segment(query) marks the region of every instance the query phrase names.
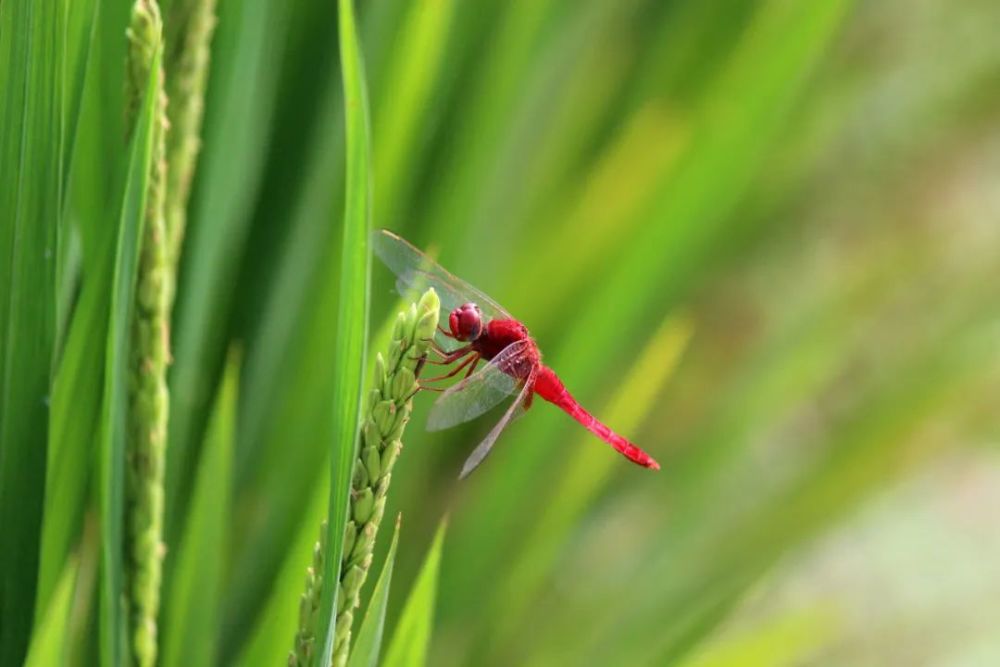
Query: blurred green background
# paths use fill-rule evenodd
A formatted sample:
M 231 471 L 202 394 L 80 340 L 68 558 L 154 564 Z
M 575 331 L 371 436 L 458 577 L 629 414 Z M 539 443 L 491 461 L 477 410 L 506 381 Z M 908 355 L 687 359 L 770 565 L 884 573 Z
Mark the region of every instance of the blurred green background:
M 992 0 L 771 1 L 623 0 L 363 0 L 357 3 L 371 100 L 374 226 L 390 228 L 436 255 L 444 266 L 490 294 L 529 326 L 550 364 L 584 405 L 660 460 L 659 474 L 629 464 L 550 405 L 539 403 L 505 435 L 484 467 L 458 483 L 460 463 L 491 425 L 490 417 L 435 435 L 419 429 L 433 396 L 420 395 L 390 495 L 390 513 L 404 514 L 387 625 L 392 627 L 440 518 L 449 514 L 429 665 L 997 664 L 1000 645 L 992 620 L 1000 616 L 1000 468 L 996 398 L 1000 389 L 1000 5 Z M 220 0 L 209 78 L 205 123 L 174 312 L 162 642 L 178 641 L 170 609 L 175 547 L 188 521 L 209 418 L 230 347 L 242 348 L 227 517 L 210 544 L 221 565 L 210 584 L 220 612 L 209 620 L 217 664 L 283 663 L 294 632 L 304 573 L 325 507 L 343 196 L 344 136 L 335 3 L 310 0 Z M 87 267 L 88 225 L 112 213 L 113 177 L 123 162 L 121 80 L 128 1 L 100 0 L 88 70 L 66 202 L 76 244 L 68 249 L 68 295 Z M 85 568 L 94 511 L 87 431 L 69 474 L 86 508 L 73 513 L 70 550 Z M 389 271 L 373 263 L 372 336 L 398 308 Z M 91 657 L 87 588 L 78 586 L 77 661 Z M 55 359 L 74 302 L 58 309 Z

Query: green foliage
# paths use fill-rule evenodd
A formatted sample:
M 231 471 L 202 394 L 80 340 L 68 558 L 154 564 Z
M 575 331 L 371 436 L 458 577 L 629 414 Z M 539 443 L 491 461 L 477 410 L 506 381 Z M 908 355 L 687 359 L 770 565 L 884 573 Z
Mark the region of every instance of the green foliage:
M 63 134 L 64 96 L 62 74 L 66 63 L 62 40 L 67 2 L 53 2 L 42 5 L 6 2 L 0 8 L 0 184 L 0 439 L 0 548 L 0 663 L 16 664 L 24 658 L 34 614 L 41 522 L 45 484 L 49 389 L 56 336 L 56 257 L 59 252 L 64 151 Z
M 345 199 L 338 307 L 338 327 L 334 358 L 338 378 L 333 390 L 330 488 L 327 518 L 326 553 L 321 600 L 317 620 L 317 646 L 312 663 L 318 667 L 328 664 L 339 654 L 346 655 L 351 614 L 345 616 L 346 628 L 336 629 L 340 612 L 355 604 L 354 600 L 337 600 L 342 588 L 358 590 L 359 583 L 349 587 L 339 575 L 345 553 L 354 556 L 346 546 L 347 528 L 352 523 L 360 528 L 373 515 L 374 499 L 370 488 L 360 489 L 358 498 L 352 494 L 359 450 L 363 376 L 367 346 L 370 290 L 370 251 L 371 215 L 370 150 L 368 98 L 352 0 L 338 2 L 339 35 L 344 94 L 346 138 Z M 359 580 L 365 576 L 356 570 Z M 344 577 L 351 573 L 349 566 Z
M 312 578 L 318 649 L 333 653 L 335 609 L 358 602 L 369 612 L 356 630 L 351 664 L 437 665 L 998 663 L 996 539 L 998 332 L 1000 263 L 997 2 L 732 0 L 405 1 L 342 2 L 240 0 L 163 0 L 162 68 L 167 97 L 165 228 L 170 316 L 162 574 L 157 654 L 163 664 L 275 665 L 287 661 L 318 528 L 325 519 L 328 556 Z M 127 664 L 134 627 L 125 604 L 138 569 L 127 555 L 129 372 L 151 148 L 149 75 L 127 69 L 131 2 L 0 0 L 0 664 Z M 366 538 L 361 559 L 384 564 L 378 582 L 351 575 L 349 596 L 336 583 L 356 461 L 371 465 L 355 494 L 355 532 L 375 514 L 384 450 L 356 447 L 367 407 L 379 351 L 392 344 L 398 302 L 390 273 L 367 254 L 371 222 L 400 234 L 503 304 L 529 327 L 550 365 L 584 406 L 658 459 L 658 474 L 632 466 L 541 399 L 502 436 L 486 464 L 459 483 L 461 463 L 498 414 L 432 435 L 421 429 L 434 394 L 420 392 L 381 512 L 406 515 L 397 537 Z M 445 514 L 449 538 L 423 553 Z
M 382 643 L 386 613 L 388 605 L 390 586 L 398 541 L 401 516 L 397 518 L 393 536 L 380 574 L 372 590 L 369 603 L 350 653 L 349 667 L 377 667 Z
M 419 572 L 408 595 L 382 664 L 388 667 L 418 667 L 426 664 L 433 625 L 442 551 L 446 526 L 443 521 L 438 528 Z
M 164 608 L 162 664 L 166 667 L 205 666 L 216 664 L 218 628 L 221 624 L 220 590 L 226 558 L 226 526 L 230 513 L 233 446 L 235 438 L 240 358 L 238 351 L 232 350 L 229 356 L 202 450 L 203 460 L 199 466 L 190 515 L 175 555 L 176 569 Z
M 41 667 L 64 663 L 66 659 L 66 648 L 68 644 L 67 629 L 74 586 L 78 572 L 78 565 L 74 559 L 69 559 L 53 593 L 51 604 L 47 606 L 45 614 L 36 626 L 24 664 L 28 667 Z

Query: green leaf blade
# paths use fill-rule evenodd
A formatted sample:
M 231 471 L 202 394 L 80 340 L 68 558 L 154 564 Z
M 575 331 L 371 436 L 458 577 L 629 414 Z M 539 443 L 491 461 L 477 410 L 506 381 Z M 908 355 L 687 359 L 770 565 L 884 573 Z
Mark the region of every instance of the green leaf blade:
M 433 624 L 443 543 L 446 530 L 446 521 L 442 521 L 436 532 L 431 546 L 411 590 L 396 628 L 383 663 L 383 667 L 420 667 L 426 664 Z
M 173 318 L 170 421 L 168 439 L 164 528 L 167 541 L 176 540 L 183 522 L 205 424 L 223 367 L 226 350 L 227 318 L 232 312 L 232 294 L 253 216 L 253 203 L 260 187 L 275 108 L 280 74 L 280 51 L 290 3 L 276 3 L 259 0 L 237 0 L 219 5 L 218 28 L 213 38 L 210 83 L 205 105 L 201 151 L 186 226 Z
M 41 519 L 44 500 L 50 382 L 55 340 L 57 241 L 60 218 L 62 161 L 63 157 L 61 73 L 64 55 L 62 38 L 66 6 L 61 2 L 5 2 L 0 5 L 0 187 L 0 441 L 0 563 L 0 664 L 17 664 L 23 661 L 34 615 Z
M 339 0 L 339 27 L 345 106 L 346 141 L 346 189 L 341 262 L 341 281 L 335 356 L 337 379 L 333 396 L 333 453 L 331 465 L 326 564 L 323 582 L 336 582 L 343 551 L 343 536 L 347 518 L 348 499 L 359 432 L 368 329 L 370 282 L 371 181 L 369 108 L 363 65 L 352 1 Z M 329 664 L 333 654 L 335 634 L 336 587 L 325 583 L 319 612 L 317 637 L 323 636 L 323 650 L 315 652 L 316 664 Z
M 226 525 L 230 510 L 231 478 L 240 364 L 239 354 L 231 352 L 206 436 L 184 534 L 175 555 L 176 563 L 172 587 L 168 590 L 163 625 L 163 667 L 204 666 L 216 664 L 216 641 L 220 623 L 221 600 L 226 544 Z
M 398 541 L 401 517 L 397 517 L 393 537 L 381 572 L 372 590 L 371 596 L 348 662 L 348 667 L 377 667 L 383 641 L 385 618 L 388 605 L 389 593 Z
M 36 625 L 25 662 L 25 667 L 46 667 L 52 665 L 62 664 L 65 656 L 64 652 L 68 643 L 67 629 L 74 589 L 77 581 L 79 568 L 77 559 L 73 558 L 68 560 L 52 595 L 51 602 Z

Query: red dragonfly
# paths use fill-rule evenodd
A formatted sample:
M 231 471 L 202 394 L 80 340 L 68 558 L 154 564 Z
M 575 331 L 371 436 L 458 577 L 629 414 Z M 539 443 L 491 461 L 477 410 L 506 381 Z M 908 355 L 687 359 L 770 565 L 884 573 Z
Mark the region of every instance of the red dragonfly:
M 431 341 L 431 348 L 441 359 L 429 363 L 455 366 L 444 375 L 422 381 L 421 388 L 443 392 L 434 405 L 428 419 L 427 429 L 433 431 L 442 430 L 478 417 L 511 395 L 517 396 L 498 422 L 465 462 L 461 477 L 465 477 L 484 460 L 502 431 L 518 416 L 530 407 L 534 394 L 559 407 L 586 428 L 636 464 L 656 470 L 660 466 L 651 456 L 595 418 L 576 401 L 553 370 L 543 364 L 540 351 L 525 326 L 487 295 L 448 272 L 411 244 L 387 229 L 373 232 L 374 253 L 397 275 L 397 288 L 401 293 L 433 287 L 439 296 L 443 308 L 448 314 L 448 330 L 438 326 L 442 336 L 463 345 L 448 351 L 435 341 Z M 465 378 L 445 390 L 428 387 L 427 383 L 454 377 L 464 370 Z M 481 360 L 487 362 L 479 371 L 475 372 Z

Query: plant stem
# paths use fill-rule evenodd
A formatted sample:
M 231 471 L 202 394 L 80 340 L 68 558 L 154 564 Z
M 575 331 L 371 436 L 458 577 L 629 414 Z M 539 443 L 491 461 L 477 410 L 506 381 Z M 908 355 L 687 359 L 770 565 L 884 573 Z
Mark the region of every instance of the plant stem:
M 148 188 L 133 315 L 130 350 L 129 427 L 126 457 L 128 506 L 127 531 L 128 537 L 126 579 L 129 598 L 133 655 L 138 666 L 149 667 L 155 664 L 157 649 L 157 627 L 163 552 L 162 538 L 164 461 L 169 399 L 166 383 L 166 372 L 169 356 L 168 330 L 169 310 L 167 279 L 169 272 L 164 219 L 166 178 L 165 139 L 167 130 L 166 99 L 161 70 L 156 91 L 151 171 Z M 162 46 L 162 24 L 156 0 L 135 0 L 127 34 L 129 40 L 127 98 L 132 118 L 142 103 L 154 55 Z
M 201 142 L 200 135 L 204 109 L 204 96 L 208 78 L 210 45 L 216 22 L 215 12 L 216 0 L 176 0 L 169 10 L 167 25 L 167 46 L 166 63 L 169 104 L 167 109 L 171 129 L 167 139 L 167 189 L 166 226 L 168 255 L 172 269 L 176 269 L 186 225 L 186 210 Z M 175 280 L 172 275 L 170 288 L 172 293 Z
M 346 525 L 342 561 L 339 568 L 336 616 L 336 634 L 332 664 L 338 667 L 345 665 L 349 654 L 354 609 L 360 605 L 359 593 L 371 566 L 373 545 L 384 513 L 392 468 L 402 448 L 401 436 L 412 411 L 412 397 L 417 388 L 418 362 L 426 353 L 437 327 L 440 303 L 436 293 L 431 288 L 417 302 L 398 314 L 391 342 L 385 355 L 377 354 L 372 389 L 367 400 L 360 449 L 355 464 L 351 491 L 349 517 Z M 306 590 L 301 599 L 299 627 L 288 663 L 291 667 L 308 665 L 315 647 L 315 625 L 322 584 L 318 577 L 322 570 L 325 547 L 321 540 L 314 551 L 314 562 L 307 575 Z

